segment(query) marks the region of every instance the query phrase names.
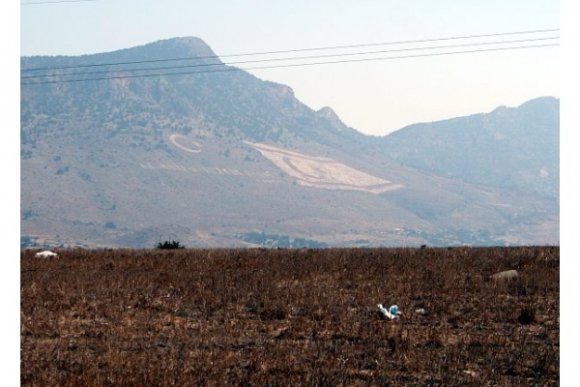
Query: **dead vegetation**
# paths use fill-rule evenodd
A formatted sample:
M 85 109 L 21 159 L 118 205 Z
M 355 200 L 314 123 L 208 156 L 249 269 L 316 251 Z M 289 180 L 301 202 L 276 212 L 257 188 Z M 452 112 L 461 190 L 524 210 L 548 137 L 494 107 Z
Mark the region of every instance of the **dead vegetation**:
M 34 258 L 34 250 L 21 253 L 21 385 L 49 386 L 110 385 L 138 386 L 153 385 L 294 385 L 507 385 L 559 385 L 559 247 L 522 247 L 516 248 L 253 250 L 125 250 L 103 251 L 72 250 L 59 252 L 61 260 L 48 261 Z M 397 304 L 405 315 L 398 321 L 381 320 L 376 311 L 376 304 Z M 490 279 L 494 273 L 514 269 L 519 276 L 498 282 Z

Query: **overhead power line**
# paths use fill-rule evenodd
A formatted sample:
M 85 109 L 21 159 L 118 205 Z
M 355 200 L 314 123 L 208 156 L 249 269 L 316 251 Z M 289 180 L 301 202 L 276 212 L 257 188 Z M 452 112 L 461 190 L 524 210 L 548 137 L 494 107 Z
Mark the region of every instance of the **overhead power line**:
M 347 45 L 326 46 L 309 48 L 305 48 L 258 52 L 240 53 L 233 54 L 190 57 L 168 58 L 164 58 L 148 60 L 117 62 L 97 63 L 78 65 L 21 69 L 22 72 L 29 71 L 39 71 L 58 70 L 123 65 L 138 64 L 194 60 L 199 60 L 248 56 L 268 55 L 327 50 L 345 49 L 366 47 L 411 44 L 465 39 L 469 39 L 516 35 L 546 33 L 559 31 L 559 27 L 554 29 L 543 29 L 494 33 L 489 34 L 471 35 L 456 36 L 413 40 L 407 40 L 371 43 L 366 43 Z
M 110 70 L 81 72 L 50 74 L 38 74 L 21 76 L 21 79 L 31 79 L 52 77 L 73 76 L 81 76 L 112 73 L 160 70 L 170 70 L 191 68 L 220 66 L 246 64 L 252 63 L 275 62 L 293 60 L 318 59 L 325 58 L 361 55 L 380 54 L 395 52 L 401 52 L 431 50 L 490 45 L 524 43 L 560 39 L 556 36 L 554 37 L 549 37 L 528 39 L 510 40 L 486 42 L 467 43 L 438 46 L 430 46 L 384 50 L 348 53 L 316 55 L 293 57 L 287 57 L 229 62 L 225 63 L 208 63 L 174 66 L 139 68 L 125 68 Z
M 36 5 L 52 4 L 65 3 L 69 3 L 90 2 L 95 2 L 100 0 L 57 0 L 55 1 L 33 1 L 21 2 L 21 6 Z
M 61 83 L 68 83 L 94 81 L 136 78 L 143 78 L 165 76 L 192 75 L 206 73 L 228 72 L 280 68 L 299 67 L 319 65 L 357 62 L 380 61 L 402 59 L 425 57 L 488 52 L 525 49 L 549 47 L 559 46 L 558 42 L 549 44 L 501 47 L 482 49 L 445 52 L 397 56 L 374 58 L 353 59 L 317 62 L 262 66 L 242 68 L 231 67 L 211 70 L 165 73 L 158 73 L 134 75 L 115 76 L 94 78 L 77 79 L 46 81 L 21 83 L 22 86 L 29 85 L 37 85 Z

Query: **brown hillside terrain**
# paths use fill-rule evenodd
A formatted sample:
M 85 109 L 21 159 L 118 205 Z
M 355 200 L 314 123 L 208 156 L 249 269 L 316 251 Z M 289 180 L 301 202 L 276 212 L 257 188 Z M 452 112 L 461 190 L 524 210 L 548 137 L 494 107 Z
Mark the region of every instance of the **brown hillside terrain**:
M 270 249 L 222 250 L 62 250 L 58 260 L 36 259 L 33 251 L 23 251 L 21 258 L 21 384 L 28 386 L 121 385 L 125 386 L 166 385 L 281 385 L 474 385 L 530 385 L 555 386 L 559 384 L 559 247 L 461 248 L 276 250 Z M 397 304 L 404 315 L 398 321 L 382 320 L 377 313 L 377 304 Z M 515 269 L 518 275 L 512 278 L 492 279 L 492 274 Z
M 172 38 L 111 52 L 77 56 L 37 56 L 21 58 L 20 126 L 21 248 L 83 247 L 144 248 L 170 237 L 195 248 L 240 248 L 253 244 L 262 247 L 304 247 L 257 242 L 247 235 L 256 233 L 312 241 L 307 247 L 328 247 L 475 246 L 559 245 L 559 98 L 537 97 L 516 107 L 498 107 L 492 111 L 407 126 L 384 137 L 366 135 L 347 125 L 329 107 L 316 111 L 298 99 L 289 86 L 268 81 L 228 65 L 218 72 L 163 72 L 154 77 L 131 77 L 152 72 L 152 61 L 170 58 L 198 58 L 201 66 L 219 64 L 216 53 L 199 37 Z M 78 69 L 100 63 L 105 80 Z M 396 115 L 398 107 L 385 105 L 379 115 Z M 49 84 L 28 72 L 39 68 Z M 172 66 L 189 66 L 191 60 L 172 61 Z M 131 66 L 112 65 L 133 62 Z

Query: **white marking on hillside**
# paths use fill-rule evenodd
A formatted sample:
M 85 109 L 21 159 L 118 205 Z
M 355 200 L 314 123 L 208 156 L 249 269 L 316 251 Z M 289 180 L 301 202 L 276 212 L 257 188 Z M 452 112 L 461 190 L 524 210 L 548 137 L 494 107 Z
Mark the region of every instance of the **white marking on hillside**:
M 311 156 L 292 151 L 274 147 L 270 145 L 249 142 L 245 141 L 245 143 L 253 147 L 285 173 L 295 179 L 300 185 L 324 189 L 353 190 L 362 191 L 377 194 L 401 188 L 404 186 L 392 182 L 366 173 L 355 169 L 328 157 Z
M 255 173 L 250 173 L 235 169 L 213 167 L 213 168 L 189 166 L 186 166 L 172 162 L 170 163 L 160 163 L 154 164 L 150 162 L 140 163 L 138 164 L 142 169 L 151 170 L 163 170 L 187 172 L 196 174 L 211 175 L 239 176 L 244 177 L 254 177 L 263 179 L 272 177 L 269 172 Z
M 513 206 L 509 204 L 499 203 L 489 203 L 493 206 L 499 207 L 512 208 Z
M 184 138 L 184 136 L 176 134 L 170 134 L 169 139 L 172 144 L 180 149 L 190 153 L 200 153 L 202 148 L 202 146 L 198 143 L 192 140 L 188 141 L 194 146 L 192 147 L 188 147 L 179 143 L 177 140 L 179 138 Z

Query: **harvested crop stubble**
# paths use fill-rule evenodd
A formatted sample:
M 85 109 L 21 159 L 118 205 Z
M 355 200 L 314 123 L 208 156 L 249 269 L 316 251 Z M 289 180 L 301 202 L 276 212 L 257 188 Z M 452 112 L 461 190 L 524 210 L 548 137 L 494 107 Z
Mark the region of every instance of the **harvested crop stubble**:
M 21 258 L 21 385 L 100 385 L 365 385 L 369 384 L 418 385 L 559 385 L 559 247 L 522 247 L 510 248 L 263 250 L 118 250 L 110 251 L 62 250 L 60 260 L 37 260 L 33 251 L 23 251 Z M 376 304 L 397 304 L 404 314 L 399 321 L 381 320 L 376 313 Z M 494 273 L 517 269 L 518 277 L 499 282 L 489 279 Z M 423 307 L 425 314 L 413 312 Z

